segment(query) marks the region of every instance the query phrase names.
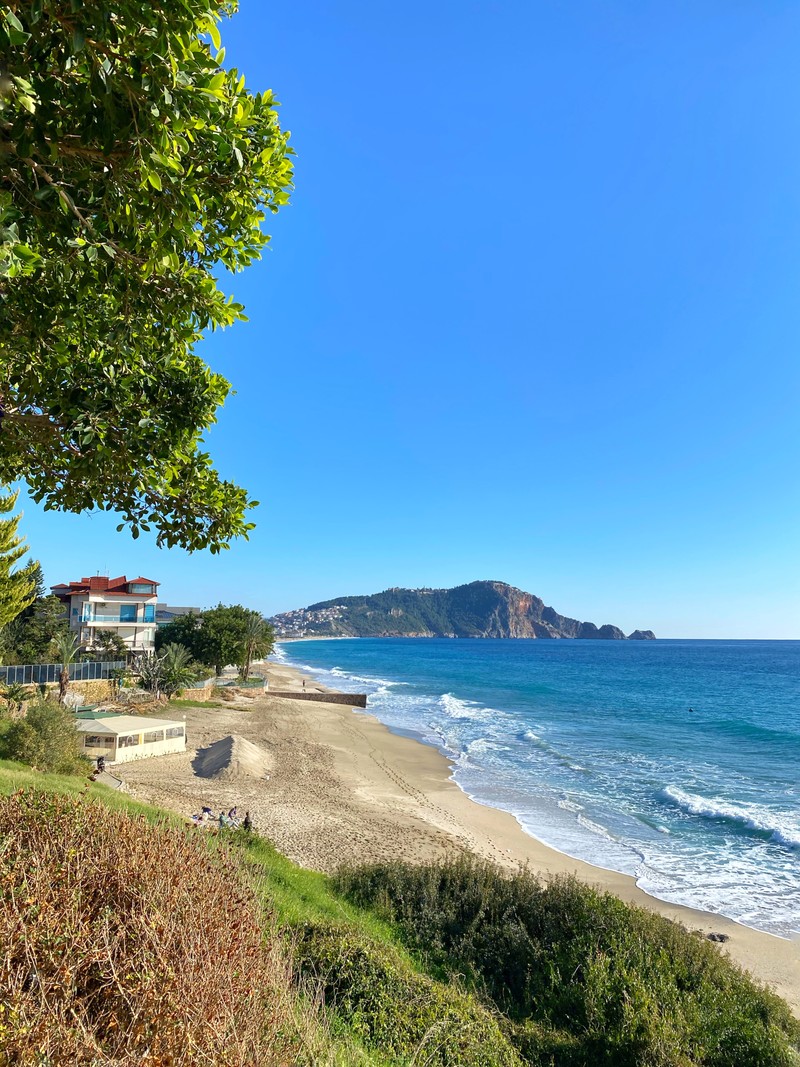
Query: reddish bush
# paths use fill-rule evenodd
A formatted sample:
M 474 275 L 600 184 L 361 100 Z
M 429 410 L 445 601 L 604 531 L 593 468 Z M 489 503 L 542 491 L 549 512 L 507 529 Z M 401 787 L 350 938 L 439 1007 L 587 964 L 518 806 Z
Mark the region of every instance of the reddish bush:
M 184 831 L 112 811 L 98 804 L 37 792 L 22 792 L 0 801 L 0 1065 L 101 1065 L 159 1067 L 202 1064 L 237 1067 L 294 1063 L 294 1055 L 278 1035 L 292 1031 L 284 993 L 288 984 L 284 963 L 277 949 L 265 946 L 258 906 L 233 863 Z

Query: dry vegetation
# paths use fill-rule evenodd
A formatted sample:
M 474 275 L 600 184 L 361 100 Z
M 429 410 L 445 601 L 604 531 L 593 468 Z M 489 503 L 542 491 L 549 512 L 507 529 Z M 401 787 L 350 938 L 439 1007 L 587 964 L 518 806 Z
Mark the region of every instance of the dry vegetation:
M 143 820 L 92 803 L 51 794 L 22 792 L 0 799 L 0 877 L 4 886 L 0 906 L 0 1065 L 71 1065 L 108 1063 L 146 1067 L 178 1067 L 183 1064 L 278 1065 L 298 1062 L 291 1049 L 292 1018 L 287 967 L 281 951 L 263 941 L 264 916 L 234 864 L 178 828 L 147 825 Z

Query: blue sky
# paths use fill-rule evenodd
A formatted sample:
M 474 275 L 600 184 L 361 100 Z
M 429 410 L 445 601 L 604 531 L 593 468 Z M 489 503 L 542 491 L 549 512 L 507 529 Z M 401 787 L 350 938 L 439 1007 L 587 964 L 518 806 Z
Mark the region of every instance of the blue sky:
M 219 467 L 260 499 L 255 535 L 218 557 L 168 552 L 116 532 L 113 517 L 46 515 L 27 502 L 24 528 L 52 583 L 92 573 L 143 573 L 162 582 L 162 594 L 173 603 L 243 602 L 269 614 L 330 597 L 405 585 L 449 586 L 479 578 L 499 578 L 538 594 L 565 614 L 629 629 L 651 626 L 660 636 L 800 638 L 800 494 L 798 425 L 800 314 L 800 7 L 794 3 L 507 0 L 388 3 L 302 1 L 278 7 L 242 0 L 240 13 L 222 28 L 228 63 L 244 71 L 251 89 L 275 89 L 297 153 L 294 201 L 269 227 L 274 239 L 262 263 L 225 283 L 247 306 L 250 321 L 205 342 L 202 353 L 236 388 L 208 442 Z

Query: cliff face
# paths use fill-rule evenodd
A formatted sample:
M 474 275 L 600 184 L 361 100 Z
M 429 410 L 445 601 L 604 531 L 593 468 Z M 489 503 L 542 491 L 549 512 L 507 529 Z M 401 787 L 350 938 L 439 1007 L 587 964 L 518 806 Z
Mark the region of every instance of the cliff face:
M 290 636 L 445 637 L 614 639 L 623 641 L 627 637 L 619 628 L 608 624 L 599 626 L 560 615 L 538 597 L 501 582 L 493 581 L 478 581 L 450 589 L 391 589 L 369 596 L 345 597 L 312 605 L 306 608 L 277 615 L 271 620 L 279 635 Z M 635 630 L 631 639 L 654 639 L 652 631 Z

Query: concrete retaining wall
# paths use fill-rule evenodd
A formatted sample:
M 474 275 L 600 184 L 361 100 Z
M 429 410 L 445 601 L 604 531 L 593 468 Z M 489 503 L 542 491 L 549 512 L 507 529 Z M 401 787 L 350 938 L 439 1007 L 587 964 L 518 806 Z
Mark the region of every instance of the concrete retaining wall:
M 354 707 L 367 708 L 367 695 L 361 694 L 330 692 L 295 691 L 277 691 L 270 688 L 267 693 L 268 696 L 337 704 Z

